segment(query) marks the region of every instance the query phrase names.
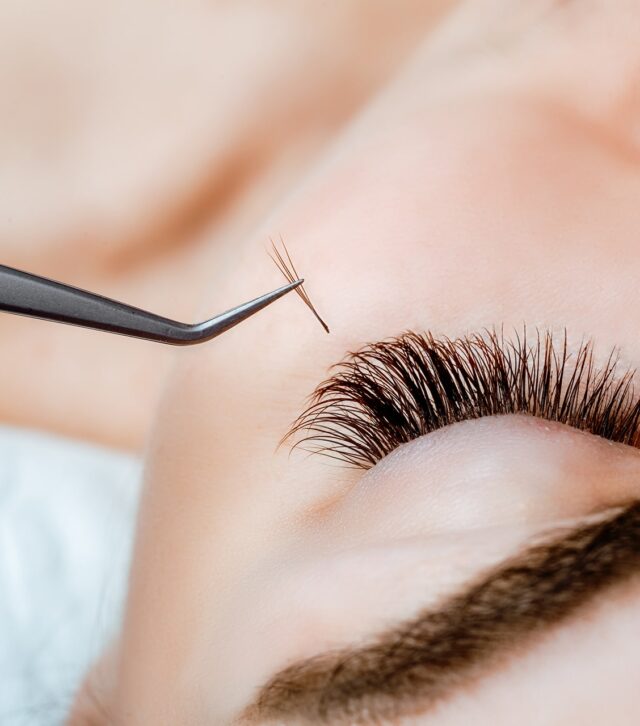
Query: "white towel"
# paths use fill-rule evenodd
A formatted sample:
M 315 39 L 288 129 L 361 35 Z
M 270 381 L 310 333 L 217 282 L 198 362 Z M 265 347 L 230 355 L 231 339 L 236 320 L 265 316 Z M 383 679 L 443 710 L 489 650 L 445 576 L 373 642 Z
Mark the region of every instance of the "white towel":
M 140 486 L 140 459 L 103 448 L 20 429 L 0 427 L 0 726 L 51 726 L 61 724 L 83 673 L 118 627 L 122 607 Z

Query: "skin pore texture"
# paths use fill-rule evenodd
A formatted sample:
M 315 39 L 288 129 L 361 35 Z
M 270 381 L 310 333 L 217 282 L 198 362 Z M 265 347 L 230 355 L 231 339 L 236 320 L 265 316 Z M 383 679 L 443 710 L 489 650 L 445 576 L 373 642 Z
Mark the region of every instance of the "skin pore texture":
M 350 351 L 411 329 L 452 337 L 498 325 L 568 331 L 570 345 L 593 339 L 595 362 L 603 365 L 615 345 L 625 368 L 639 366 L 640 102 L 636 91 L 640 54 L 633 30 L 640 22 L 640 2 L 526 2 L 517 7 L 501 0 L 463 3 L 421 46 L 384 93 L 371 102 L 307 177 L 244 243 L 218 250 L 200 313 L 271 287 L 281 279 L 263 251 L 268 236 L 282 234 L 315 305 L 333 331 L 328 337 L 293 294 L 207 346 L 179 352 L 166 385 L 150 443 L 127 606 L 121 636 L 86 683 L 68 723 L 128 726 L 322 723 L 322 708 L 252 708 L 279 672 L 323 654 L 368 646 L 377 636 L 427 611 L 432 613 L 540 544 L 576 529 L 580 542 L 627 507 L 624 534 L 635 527 L 633 503 L 640 496 L 640 455 L 636 449 L 550 422 L 514 415 L 457 423 L 402 446 L 364 474 L 319 457 L 275 447 L 329 368 Z M 540 631 L 504 630 L 498 659 L 476 658 L 471 679 L 461 679 L 441 698 L 403 697 L 401 708 L 373 696 L 357 714 L 335 708 L 328 723 L 388 723 L 398 726 L 633 724 L 637 715 L 640 626 L 638 556 L 631 542 L 611 580 L 583 566 L 591 583 L 558 618 L 548 608 Z

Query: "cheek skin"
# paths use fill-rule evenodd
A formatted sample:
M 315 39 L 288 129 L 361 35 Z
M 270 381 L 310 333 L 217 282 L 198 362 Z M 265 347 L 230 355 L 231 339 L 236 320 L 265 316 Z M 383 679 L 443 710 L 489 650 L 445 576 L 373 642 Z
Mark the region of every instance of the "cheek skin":
M 351 538 L 372 543 L 393 533 L 387 490 L 371 471 L 375 496 L 366 504 L 358 502 L 357 476 L 315 460 L 274 451 L 277 442 L 327 368 L 348 350 L 412 327 L 450 335 L 504 322 L 506 327 L 566 325 L 573 336 L 587 333 L 604 346 L 628 340 L 622 354 L 630 361 L 639 359 L 637 288 L 638 185 L 586 133 L 574 138 L 572 123 L 540 108 L 523 110 L 521 99 L 484 99 L 462 104 L 457 118 L 417 105 L 403 89 L 402 135 L 388 133 L 396 126 L 395 106 L 386 123 L 372 113 L 336 151 L 333 159 L 237 255 L 238 270 L 219 279 L 203 308 L 208 313 L 272 288 L 280 279 L 263 252 L 266 235 L 282 232 L 314 302 L 334 332 L 327 337 L 292 295 L 201 350 L 183 351 L 165 396 L 151 448 L 119 668 L 116 708 L 130 725 L 170 722 L 196 724 L 229 714 L 286 654 L 265 643 L 261 605 L 268 591 L 277 590 L 283 566 L 247 589 L 243 580 L 265 560 L 296 552 L 302 560 L 328 546 L 338 548 Z M 464 513 L 459 485 L 474 470 L 473 459 L 489 461 L 481 443 L 461 439 L 463 473 L 447 480 L 443 463 L 439 491 L 429 491 L 430 482 L 403 469 L 401 451 L 394 465 L 415 497 L 435 496 L 433 511 L 421 510 L 433 531 L 519 515 L 527 534 L 543 520 L 591 512 L 612 494 L 578 465 L 583 440 L 562 434 L 571 453 L 554 449 L 556 475 L 536 469 L 513 497 L 513 471 L 531 459 L 516 432 L 495 451 L 510 474 L 501 478 L 486 465 L 476 482 L 475 507 Z M 412 533 L 421 525 L 412 514 L 408 497 L 398 496 L 395 526 Z M 611 486 L 617 498 L 634 488 L 622 458 L 614 465 Z M 482 481 L 505 499 L 493 514 L 480 495 Z M 326 622 L 327 629 L 309 629 L 314 647 L 335 633 L 336 622 Z M 273 655 L 274 662 L 253 664 L 246 650 Z M 420 464 L 430 455 L 445 461 L 446 447 L 416 455 Z M 536 433 L 539 450 L 553 450 L 543 430 Z M 564 492 L 557 509 L 551 503 L 555 486 Z M 407 592 L 404 608 L 419 606 L 414 593 Z M 234 679 L 228 662 L 239 659 Z M 453 508 L 449 522 L 444 510 L 448 500 Z M 591 482 L 581 494 L 577 483 Z M 595 467 L 606 476 L 608 465 Z

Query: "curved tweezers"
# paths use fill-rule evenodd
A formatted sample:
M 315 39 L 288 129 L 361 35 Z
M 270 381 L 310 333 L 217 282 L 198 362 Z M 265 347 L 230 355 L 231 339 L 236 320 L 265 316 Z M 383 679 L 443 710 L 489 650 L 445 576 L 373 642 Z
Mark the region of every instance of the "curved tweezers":
M 71 286 L 9 267 L 0 265 L 0 311 L 53 321 L 179 346 L 192 345 L 205 342 L 228 330 L 302 284 L 303 280 L 299 279 L 227 311 L 202 323 L 191 325 L 171 320 L 117 301 Z

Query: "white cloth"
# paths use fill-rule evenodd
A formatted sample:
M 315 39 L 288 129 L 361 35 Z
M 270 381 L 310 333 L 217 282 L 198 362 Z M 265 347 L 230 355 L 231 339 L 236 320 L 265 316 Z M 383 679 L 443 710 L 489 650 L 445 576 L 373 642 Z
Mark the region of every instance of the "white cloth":
M 141 465 L 137 458 L 103 448 L 20 429 L 0 427 L 0 726 L 51 726 L 63 723 L 67 709 L 85 669 L 100 652 L 120 621 L 139 493 Z

